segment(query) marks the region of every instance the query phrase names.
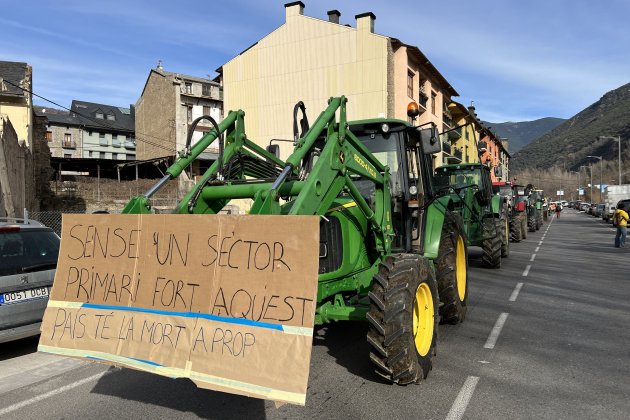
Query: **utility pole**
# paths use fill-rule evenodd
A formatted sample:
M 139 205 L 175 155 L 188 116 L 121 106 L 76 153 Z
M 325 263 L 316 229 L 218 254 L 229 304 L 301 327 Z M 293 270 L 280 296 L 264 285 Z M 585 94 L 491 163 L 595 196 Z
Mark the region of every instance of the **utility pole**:
M 592 158 L 596 158 L 599 159 L 600 163 L 600 175 L 599 194 L 600 202 L 602 202 L 602 185 L 603 179 L 602 181 L 603 165 L 603 157 L 601 156 L 592 156 L 590 155 L 586 157 Z M 592 163 L 591 165 L 591 182 L 592 180 Z M 592 186 L 591 187 L 591 194 L 592 192 Z M 592 181 L 591 184 L 592 185 Z

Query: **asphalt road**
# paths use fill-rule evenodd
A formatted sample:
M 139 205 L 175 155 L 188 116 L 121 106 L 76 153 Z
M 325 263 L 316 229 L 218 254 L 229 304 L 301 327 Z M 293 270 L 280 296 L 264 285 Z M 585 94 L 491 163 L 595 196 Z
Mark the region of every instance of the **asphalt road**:
M 421 384 L 404 387 L 383 383 L 376 376 L 369 361 L 365 323 L 341 323 L 316 329 L 306 407 L 286 405 L 278 408 L 271 402 L 198 389 L 188 380 L 174 380 L 127 369 L 119 369 L 35 353 L 37 340 L 30 339 L 0 346 L 0 417 L 11 419 L 37 418 L 50 419 L 116 418 L 120 419 L 171 418 L 331 418 L 528 419 L 535 418 L 578 419 L 585 418 L 628 419 L 630 412 L 630 250 L 613 248 L 614 230 L 600 220 L 566 209 L 561 218 L 548 223 L 519 244 L 512 244 L 510 257 L 504 260 L 501 270 L 481 269 L 479 249 L 471 248 L 469 266 L 470 295 L 467 320 L 458 326 L 440 326 L 437 358 L 428 379 Z

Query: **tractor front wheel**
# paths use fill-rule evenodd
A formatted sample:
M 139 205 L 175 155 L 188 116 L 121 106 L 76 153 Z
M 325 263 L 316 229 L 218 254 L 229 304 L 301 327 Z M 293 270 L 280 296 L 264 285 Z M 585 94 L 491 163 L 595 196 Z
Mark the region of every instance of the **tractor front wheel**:
M 521 222 L 520 218 L 516 217 L 512 217 L 509 225 L 510 231 L 510 235 L 513 242 L 519 242 L 523 239 L 522 235 L 521 226 Z
M 371 347 L 370 358 L 376 367 L 376 373 L 389 381 L 402 385 L 416 383 L 426 378 L 432 367 L 432 358 L 435 354 L 435 347 L 437 339 L 438 303 L 437 285 L 430 268 L 428 260 L 421 256 L 412 254 L 397 254 L 386 258 L 380 265 L 378 272 L 374 277 L 372 289 L 369 295 L 371 303 L 367 318 L 369 325 L 367 340 Z
M 435 261 L 437 285 L 441 304 L 440 311 L 441 323 L 457 324 L 464 321 L 467 308 L 466 303 L 468 291 L 467 274 L 468 267 L 466 242 L 461 224 L 448 212 L 443 223 L 441 238 L 437 257 Z
M 519 220 L 521 224 L 521 233 L 522 239 L 527 239 L 528 230 L 527 217 L 526 213 L 520 213 L 519 216 Z

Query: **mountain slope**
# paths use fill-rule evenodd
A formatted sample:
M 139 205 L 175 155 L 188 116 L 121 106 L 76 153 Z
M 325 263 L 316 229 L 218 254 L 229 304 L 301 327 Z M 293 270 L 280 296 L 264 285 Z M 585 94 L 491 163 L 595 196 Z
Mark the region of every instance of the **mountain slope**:
M 486 126 L 491 126 L 493 131 L 501 137 L 508 138 L 509 142 L 508 151 L 513 154 L 519 151 L 534 140 L 551 131 L 567 120 L 559 118 L 548 117 L 536 120 L 519 122 L 509 122 L 499 123 L 485 122 Z
M 524 169 L 546 169 L 555 165 L 571 170 L 577 170 L 580 166 L 592 161 L 587 155 L 603 156 L 604 160 L 610 160 L 617 159 L 617 142 L 610 139 L 600 139 L 599 136 L 622 136 L 622 153 L 630 148 L 626 140 L 630 137 L 630 83 L 604 94 L 601 99 L 580 112 L 551 131 L 528 145 L 514 155 L 510 163 L 511 170 L 517 172 Z

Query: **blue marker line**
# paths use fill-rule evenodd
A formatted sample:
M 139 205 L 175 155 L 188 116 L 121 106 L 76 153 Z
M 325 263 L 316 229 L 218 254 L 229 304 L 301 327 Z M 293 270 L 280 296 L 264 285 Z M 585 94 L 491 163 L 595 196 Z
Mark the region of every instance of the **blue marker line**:
M 85 303 L 80 306 L 83 308 L 125 311 L 147 313 L 169 316 L 176 316 L 190 318 L 198 318 L 227 323 L 243 325 L 282 331 L 284 330 L 282 325 L 250 320 L 242 318 L 223 317 L 209 314 L 190 312 L 174 312 L 145 308 L 128 307 L 109 305 L 104 305 Z

